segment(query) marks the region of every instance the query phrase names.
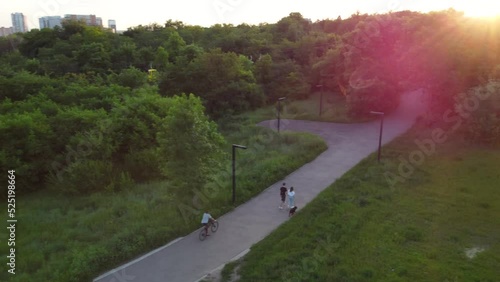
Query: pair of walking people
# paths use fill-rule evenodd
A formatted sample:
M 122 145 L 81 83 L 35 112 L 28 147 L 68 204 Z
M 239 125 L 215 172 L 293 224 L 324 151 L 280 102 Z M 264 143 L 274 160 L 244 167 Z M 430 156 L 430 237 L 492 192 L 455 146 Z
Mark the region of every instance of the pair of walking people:
M 285 206 L 286 196 L 288 196 L 288 207 L 289 209 L 294 207 L 295 205 L 295 192 L 293 187 L 290 187 L 290 189 L 287 189 L 286 184 L 284 182 L 280 188 L 280 192 L 281 202 L 279 208 L 279 209 L 283 209 Z

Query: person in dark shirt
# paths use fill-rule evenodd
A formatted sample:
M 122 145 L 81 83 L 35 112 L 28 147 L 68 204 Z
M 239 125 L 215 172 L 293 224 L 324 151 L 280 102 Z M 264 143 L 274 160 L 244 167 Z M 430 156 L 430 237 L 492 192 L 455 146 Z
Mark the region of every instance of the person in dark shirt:
M 281 187 L 280 188 L 280 192 L 281 202 L 279 206 L 279 209 L 283 209 L 285 205 L 286 195 L 288 189 L 286 187 L 286 183 L 283 183 Z

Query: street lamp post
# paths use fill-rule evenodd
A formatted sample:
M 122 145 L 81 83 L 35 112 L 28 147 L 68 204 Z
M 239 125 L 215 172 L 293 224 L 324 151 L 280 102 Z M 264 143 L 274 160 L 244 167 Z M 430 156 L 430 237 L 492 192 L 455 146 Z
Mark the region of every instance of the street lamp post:
M 379 137 L 378 155 L 378 162 L 380 162 L 381 152 L 381 145 L 383 130 L 384 117 L 384 113 L 382 112 L 371 111 L 370 114 L 373 114 L 381 116 L 380 130 Z
M 321 91 L 320 89 L 320 96 L 319 111 L 319 115 L 321 118 L 322 112 L 322 108 L 323 92 L 323 85 L 319 84 L 321 85 L 316 85 L 316 87 L 320 87 Z
M 278 99 L 278 121 L 277 130 L 279 134 L 280 131 L 280 118 L 281 106 L 280 102 L 286 99 L 286 97 L 281 97 L 279 98 Z
M 236 196 L 235 195 L 236 185 L 235 168 L 235 164 L 236 148 L 245 149 L 247 149 L 247 147 L 245 146 L 234 144 L 232 144 L 232 201 L 234 205 Z

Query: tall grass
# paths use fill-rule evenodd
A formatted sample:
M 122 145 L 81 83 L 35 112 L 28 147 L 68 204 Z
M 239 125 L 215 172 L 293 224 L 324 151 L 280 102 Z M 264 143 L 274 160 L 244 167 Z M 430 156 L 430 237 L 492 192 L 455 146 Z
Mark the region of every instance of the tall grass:
M 323 192 L 294 217 L 252 248 L 244 258 L 239 271 L 242 281 L 497 281 L 500 275 L 500 196 L 498 192 L 500 148 L 481 148 L 451 140 L 437 148 L 435 154 L 428 157 L 405 182 L 390 186 L 383 174 L 388 171 L 398 174 L 399 156 L 406 156 L 417 148 L 412 140 L 424 134 L 414 129 L 384 148 L 384 162 L 378 165 L 374 155 L 368 157 Z M 479 251 L 475 257 L 467 257 L 471 250 Z

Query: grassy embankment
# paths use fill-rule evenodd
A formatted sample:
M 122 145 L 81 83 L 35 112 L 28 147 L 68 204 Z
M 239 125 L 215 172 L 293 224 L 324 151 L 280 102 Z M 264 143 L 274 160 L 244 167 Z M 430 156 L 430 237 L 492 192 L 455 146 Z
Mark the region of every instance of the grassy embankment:
M 230 264 L 231 269 L 236 268 L 242 277 L 239 281 L 498 281 L 500 274 L 500 197 L 499 189 L 500 177 L 500 148 L 487 148 L 469 145 L 457 140 L 450 139 L 442 144 L 419 165 L 413 165 L 414 170 L 401 170 L 408 177 L 405 182 L 389 185 L 384 175 L 388 171 L 399 175 L 400 156 L 406 158 L 418 149 L 413 140 L 423 140 L 430 137 L 430 132 L 417 126 L 383 148 L 383 164 L 377 164 L 375 154 L 368 157 L 328 188 L 318 197 L 265 239 L 254 246 L 238 265 Z
M 16 232 L 16 275 L 8 275 L 4 263 L 0 277 L 0 281 L 88 281 L 101 273 L 142 254 L 167 243 L 171 240 L 189 233 L 198 228 L 202 209 L 210 209 L 213 215 L 217 217 L 229 211 L 234 207 L 231 202 L 230 153 L 230 143 L 246 144 L 248 150 L 238 150 L 237 167 L 238 186 L 237 195 L 237 204 L 242 203 L 311 160 L 327 148 L 325 144 L 319 137 L 307 134 L 285 133 L 279 135 L 269 129 L 253 126 L 255 119 L 252 112 L 222 126 L 228 144 L 226 169 L 217 175 L 211 190 L 197 189 L 181 195 L 173 195 L 169 190 L 169 182 L 155 182 L 140 184 L 126 191 L 97 193 L 87 196 L 67 196 L 47 190 L 17 198 L 16 203 L 18 222 Z M 200 191 L 202 195 L 197 204 L 193 204 L 193 196 Z M 7 254 L 7 244 L 1 244 L 0 253 Z M 4 240 L 7 232 L 1 232 Z

